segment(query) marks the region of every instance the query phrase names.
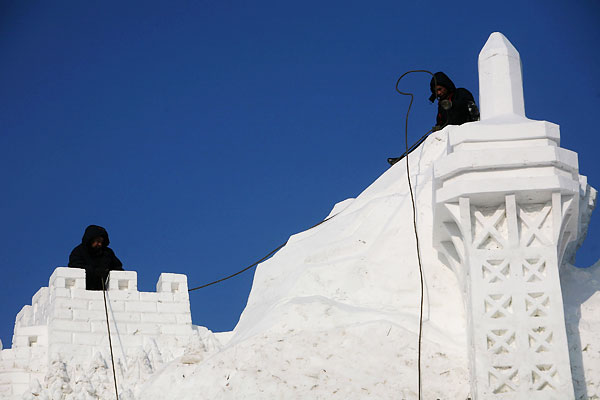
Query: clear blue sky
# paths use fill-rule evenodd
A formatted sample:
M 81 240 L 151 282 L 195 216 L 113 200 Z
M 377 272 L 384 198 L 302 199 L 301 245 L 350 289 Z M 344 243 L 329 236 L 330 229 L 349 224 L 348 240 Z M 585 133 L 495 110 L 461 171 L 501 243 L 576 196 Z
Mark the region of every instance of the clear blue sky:
M 386 158 L 400 153 L 403 147 L 403 120 L 408 100 L 394 92 L 395 80 L 406 70 L 418 68 L 445 71 L 458 86 L 467 87 L 478 97 L 477 55 L 491 32 L 502 31 L 520 51 L 523 63 L 526 111 L 529 118 L 550 120 L 561 125 L 563 147 L 579 152 L 580 170 L 596 188 L 600 188 L 599 138 L 600 86 L 599 80 L 600 4 L 596 1 L 523 1 L 483 2 L 379 1 L 371 3 L 351 1 L 101 1 L 35 1 L 3 0 L 0 4 L 0 244 L 0 265 L 3 273 L 0 339 L 9 347 L 16 314 L 47 281 L 54 267 L 64 265 L 88 223 L 107 227 L 114 250 L 128 269 L 138 270 L 139 290 L 152 291 L 160 272 L 186 273 L 192 287 L 240 270 L 296 233 L 323 219 L 335 203 L 358 194 L 388 168 Z M 253 271 L 238 278 L 191 294 L 194 323 L 216 331 L 232 330 L 243 308 L 251 286 Z M 433 126 L 435 107 L 427 102 L 429 76 L 407 77 L 405 88 L 417 93 L 410 124 L 411 143 Z M 600 217 L 596 211 L 588 237 L 578 256 L 578 266 L 589 266 L 600 257 Z

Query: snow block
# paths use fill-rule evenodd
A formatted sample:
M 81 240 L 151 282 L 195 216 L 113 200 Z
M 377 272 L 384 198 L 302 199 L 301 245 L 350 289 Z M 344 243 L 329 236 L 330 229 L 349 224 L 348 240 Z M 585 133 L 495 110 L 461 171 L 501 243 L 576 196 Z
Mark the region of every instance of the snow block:
M 156 292 L 181 293 L 187 293 L 188 289 L 187 282 L 187 276 L 181 274 L 165 273 L 161 273 L 158 281 L 156 287 Z
M 137 271 L 110 271 L 109 277 L 108 288 L 111 291 L 121 290 L 120 291 L 126 290 L 137 291 Z
M 64 288 L 68 289 L 77 288 L 85 289 L 85 270 L 80 268 L 58 267 L 51 276 L 49 280 L 49 288 Z
M 181 354 L 194 335 L 192 327 L 186 275 L 162 273 L 156 285 L 158 292 L 137 292 L 137 271 L 110 271 L 107 291 L 88 291 L 85 287 L 85 269 L 57 267 L 49 278 L 49 287 L 41 288 L 32 298 L 32 305 L 25 305 L 16 317 L 12 349 L 0 350 L 0 395 L 20 397 L 29 386 L 30 373 L 43 380 L 51 363 L 47 360 L 64 359 L 69 360 L 69 365 L 88 365 L 93 354 L 100 354 L 105 360 L 109 359 L 107 315 L 114 347 L 117 351 L 116 362 L 126 363 L 126 354 L 139 352 L 145 344 L 152 343 L 160 351 L 172 355 Z M 40 361 L 32 363 L 33 350 Z

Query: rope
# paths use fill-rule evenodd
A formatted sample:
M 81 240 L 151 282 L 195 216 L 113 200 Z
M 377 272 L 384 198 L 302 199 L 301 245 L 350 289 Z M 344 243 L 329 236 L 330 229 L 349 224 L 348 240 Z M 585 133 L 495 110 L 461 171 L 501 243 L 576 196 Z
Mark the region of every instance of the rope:
M 110 351 L 112 368 L 114 381 L 116 400 L 119 400 L 116 375 L 115 367 L 114 362 L 114 358 L 112 344 L 109 321 L 107 301 L 106 298 L 106 291 L 104 279 L 101 279 L 102 283 L 102 287 L 104 299 L 104 302 L 106 318 Z M 107 278 L 108 280 L 108 275 Z
M 410 147 L 408 145 L 408 119 L 414 98 L 413 93 L 402 92 L 398 88 L 398 84 L 403 77 L 411 73 L 421 72 L 431 74 L 434 80 L 435 86 L 437 86 L 437 82 L 434 74 L 426 70 L 411 70 L 401 75 L 396 84 L 395 90 L 400 94 L 410 96 L 411 98 L 406 115 L 405 132 L 405 143 L 406 151 L 399 159 L 406 157 L 406 163 L 407 177 L 413 212 L 413 225 L 415 236 L 420 278 L 420 307 L 419 324 L 418 347 L 418 400 L 422 399 L 421 386 L 422 379 L 421 368 L 422 335 L 423 325 L 424 291 L 424 279 L 417 225 L 416 207 L 412 185 L 410 177 L 410 170 L 408 156 L 411 152 L 419 146 L 433 130 L 429 131 Z M 262 258 L 241 270 L 233 274 L 209 283 L 189 289 L 188 292 L 198 290 L 230 279 L 254 267 L 270 257 L 286 245 L 287 241 L 277 247 Z M 308 230 L 312 229 L 324 223 L 337 215 L 336 214 L 323 220 L 307 229 Z M 116 385 L 116 377 L 115 379 L 115 387 Z
M 259 260 L 255 262 L 241 270 L 235 273 L 225 277 L 209 283 L 196 287 L 189 289 L 188 292 L 195 291 L 224 281 L 234 277 L 254 267 L 270 257 L 286 245 L 289 241 L 285 241 L 285 242 L 277 247 Z M 338 214 L 335 214 L 323 220 L 307 229 L 307 231 L 316 227 L 322 224 L 336 216 Z
M 400 156 L 396 158 L 388 158 L 388 162 L 393 166 L 393 165 L 401 160 L 406 156 L 409 154 L 422 144 L 428 136 L 429 134 L 433 132 L 434 128 L 433 128 L 428 131 L 416 142 L 404 153 Z
M 434 74 L 426 70 L 411 70 L 401 75 L 396 84 L 395 88 L 397 92 L 403 95 L 408 95 L 411 99 L 407 111 L 405 121 L 405 139 L 406 153 L 405 151 L 407 177 L 411 200 L 413 213 L 413 224 L 416 242 L 416 246 L 419 269 L 420 277 L 420 305 L 419 324 L 418 347 L 418 399 L 422 399 L 422 394 L 421 389 L 422 385 L 421 362 L 423 319 L 424 297 L 424 280 L 417 225 L 416 207 L 412 185 L 410 177 L 408 135 L 408 119 L 414 98 L 413 93 L 403 92 L 398 89 L 398 85 L 403 77 L 411 73 L 421 72 L 431 74 L 434 80 L 435 86 L 437 86 L 437 82 Z M 425 138 L 431 131 L 424 136 Z M 421 141 L 425 139 L 422 137 Z

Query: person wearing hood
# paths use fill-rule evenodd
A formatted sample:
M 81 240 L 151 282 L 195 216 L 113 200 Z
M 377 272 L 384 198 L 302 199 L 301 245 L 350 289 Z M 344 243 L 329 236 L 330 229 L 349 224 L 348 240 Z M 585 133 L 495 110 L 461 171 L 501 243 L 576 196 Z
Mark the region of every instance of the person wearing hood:
M 444 72 L 436 72 L 431 80 L 430 85 L 431 96 L 429 98 L 430 102 L 434 102 L 437 97 L 438 101 L 438 113 L 436 119 L 436 126 L 434 126 L 433 131 L 437 131 L 448 125 L 460 125 L 464 123 L 479 120 L 479 111 L 472 94 L 466 88 L 456 88 L 451 79 Z
M 116 256 L 112 249 L 108 248 L 109 242 L 108 234 L 105 228 L 95 225 L 91 225 L 86 228 L 81 243 L 73 249 L 69 257 L 68 267 L 81 268 L 86 270 L 86 290 L 101 290 L 110 270 L 123 270 L 121 261 Z
M 405 153 L 399 157 L 388 158 L 388 163 L 392 166 L 399 161 L 416 148 L 423 142 L 429 133 L 438 131 L 449 125 L 460 125 L 467 122 L 479 121 L 479 111 L 472 94 L 467 89 L 461 88 L 457 89 L 452 81 L 447 75 L 442 72 L 436 72 L 431 80 L 430 85 L 431 96 L 429 98 L 430 102 L 434 102 L 437 97 L 438 101 L 438 111 L 436 119 L 436 125 L 424 136 Z

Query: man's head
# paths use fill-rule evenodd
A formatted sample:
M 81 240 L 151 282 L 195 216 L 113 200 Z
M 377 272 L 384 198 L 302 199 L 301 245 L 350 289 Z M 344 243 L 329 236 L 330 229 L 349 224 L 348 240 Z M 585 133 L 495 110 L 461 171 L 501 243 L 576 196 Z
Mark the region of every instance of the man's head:
M 457 89 L 454 84 L 447 75 L 442 72 L 436 72 L 432 78 L 430 82 L 430 90 L 432 94 L 429 98 L 430 102 L 434 102 L 436 98 L 440 100 L 444 100 Z
M 439 100 L 443 100 L 447 98 L 449 94 L 448 89 L 445 87 L 441 85 L 436 85 L 435 88 L 435 94 L 438 99 Z
M 89 225 L 86 229 L 82 239 L 82 243 L 87 247 L 92 250 L 100 250 L 104 247 L 106 247 L 110 244 L 107 231 L 102 227 L 95 225 Z
M 104 242 L 104 238 L 102 237 L 96 237 L 95 239 L 94 237 L 90 243 L 90 247 L 93 249 L 98 249 L 102 247 L 103 247 Z

